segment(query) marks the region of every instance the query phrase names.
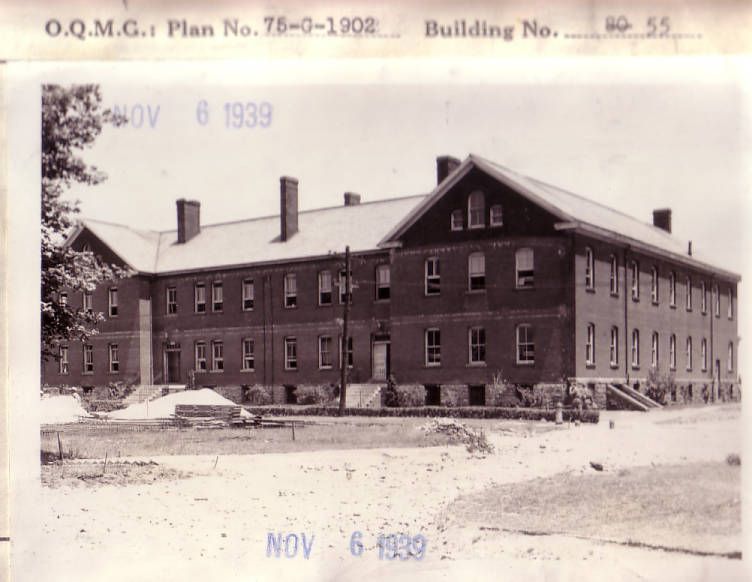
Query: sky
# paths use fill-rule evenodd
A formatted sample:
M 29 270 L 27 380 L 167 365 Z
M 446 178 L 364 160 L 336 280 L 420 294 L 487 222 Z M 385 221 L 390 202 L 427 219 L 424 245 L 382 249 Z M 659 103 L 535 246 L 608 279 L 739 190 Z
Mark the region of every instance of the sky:
M 655 66 L 623 72 L 602 63 L 588 67 L 511 67 L 509 72 L 491 67 L 462 74 L 461 69 L 419 75 L 421 64 L 390 72 L 377 64 L 355 73 L 317 75 L 268 67 L 253 71 L 231 63 L 207 72 L 186 66 L 145 73 L 141 66 L 88 71 L 83 65 L 65 74 L 57 72 L 45 76 L 53 81 L 96 80 L 101 84 L 104 105 L 125 111 L 132 123 L 120 128 L 107 127 L 84 157 L 109 175 L 105 184 L 73 189 L 69 196 L 80 200 L 83 216 L 157 230 L 175 229 L 175 200 L 182 197 L 199 200 L 204 225 L 279 213 L 279 176 L 290 175 L 300 179 L 300 209 L 340 205 L 344 191 L 354 191 L 371 200 L 429 192 L 435 185 L 435 156 L 447 154 L 462 158 L 473 152 L 522 173 L 593 199 L 649 222 L 654 208 L 672 207 L 675 235 L 692 240 L 694 248 L 725 267 L 741 272 L 746 258 L 743 242 L 748 186 L 743 162 L 749 151 L 748 136 L 744 135 L 745 96 L 738 71 L 698 66 Z M 244 120 L 253 125 L 252 108 L 272 108 L 267 127 L 233 127 L 232 103 L 245 105 Z

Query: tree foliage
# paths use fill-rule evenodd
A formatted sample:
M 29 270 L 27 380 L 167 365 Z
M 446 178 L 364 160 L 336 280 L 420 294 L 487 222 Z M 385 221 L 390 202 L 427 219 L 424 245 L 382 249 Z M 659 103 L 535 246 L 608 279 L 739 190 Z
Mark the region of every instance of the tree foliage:
M 96 185 L 106 179 L 105 173 L 83 161 L 81 153 L 92 146 L 105 124 L 122 125 L 126 120 L 102 108 L 99 86 L 93 85 L 76 85 L 68 87 L 46 85 L 42 87 L 41 218 L 41 306 L 42 322 L 41 329 L 42 353 L 44 357 L 57 356 L 57 345 L 62 341 L 83 340 L 96 333 L 96 324 L 103 319 L 103 314 L 87 311 L 61 300 L 61 293 L 93 291 L 99 283 L 127 276 L 127 272 L 114 265 L 106 264 L 91 252 L 79 252 L 64 244 L 76 225 L 75 214 L 79 212 L 78 202 L 65 199 L 64 194 L 74 184 Z

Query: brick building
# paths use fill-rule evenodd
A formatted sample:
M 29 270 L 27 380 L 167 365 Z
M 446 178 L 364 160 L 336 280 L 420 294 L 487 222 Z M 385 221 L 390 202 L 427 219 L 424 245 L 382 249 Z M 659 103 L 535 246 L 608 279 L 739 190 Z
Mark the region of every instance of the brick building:
M 60 359 L 43 363 L 43 382 L 52 385 L 101 386 L 111 383 L 208 385 L 241 402 L 251 386 L 263 386 L 277 402 L 294 400 L 295 388 L 339 383 L 345 245 L 352 249 L 352 290 L 348 359 L 350 382 L 382 385 L 391 373 L 400 387 L 426 403 L 456 405 L 547 404 L 579 386 L 603 406 L 608 385 L 626 385 L 644 392 L 651 383 L 665 386 L 672 401 L 738 398 L 737 274 L 715 267 L 692 253 L 691 246 L 671 235 L 671 210 L 655 210 L 652 225 L 472 155 L 462 162 L 446 156 L 437 159 L 437 186 L 430 194 L 365 203 L 357 194 L 345 193 L 343 206 L 298 212 L 298 180 L 280 178 L 280 216 L 201 226 L 199 202 L 177 200 L 177 230 L 156 233 L 93 220 L 84 221 L 66 243 L 78 250 L 88 249 L 111 262 L 129 267 L 133 276 L 98 288 L 91 296 L 71 295 L 66 299 L 76 307 L 105 313 L 100 333 L 87 344 L 71 343 L 60 347 Z

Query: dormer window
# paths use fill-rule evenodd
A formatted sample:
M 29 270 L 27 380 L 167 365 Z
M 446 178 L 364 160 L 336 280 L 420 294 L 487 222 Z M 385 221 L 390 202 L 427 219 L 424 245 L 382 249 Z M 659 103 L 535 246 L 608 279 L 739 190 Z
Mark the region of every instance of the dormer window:
M 451 231 L 459 231 L 463 230 L 464 226 L 463 213 L 461 209 L 457 209 L 459 210 L 454 210 L 451 214 Z
M 501 205 L 493 205 L 490 209 L 490 226 L 503 226 L 503 211 Z
M 485 203 L 483 191 L 473 191 L 468 198 L 468 226 L 470 229 L 477 228 L 481 228 L 485 227 Z

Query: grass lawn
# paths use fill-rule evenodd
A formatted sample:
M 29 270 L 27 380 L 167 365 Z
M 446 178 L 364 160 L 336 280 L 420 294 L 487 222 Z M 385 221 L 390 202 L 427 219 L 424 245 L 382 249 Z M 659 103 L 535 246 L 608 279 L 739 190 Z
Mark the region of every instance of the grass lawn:
M 295 442 L 290 428 L 217 429 L 213 430 L 185 429 L 154 429 L 134 431 L 119 427 L 83 425 L 67 425 L 59 430 L 65 458 L 103 459 L 106 453 L 110 458 L 130 456 L 136 457 L 162 455 L 233 454 L 272 453 L 356 448 L 361 449 L 372 448 L 433 446 L 450 444 L 446 435 L 428 434 L 417 429 L 428 419 L 402 419 L 401 423 L 365 422 L 360 420 L 354 423 L 339 422 L 295 427 Z M 46 429 L 41 436 L 42 458 L 58 457 L 57 431 Z
M 482 492 L 461 497 L 450 506 L 447 514 L 457 523 L 495 529 L 535 534 L 558 533 L 632 544 L 642 544 L 699 552 L 732 553 L 741 551 L 741 467 L 714 462 L 632 468 L 615 473 L 563 474 L 554 477 L 489 488 Z

